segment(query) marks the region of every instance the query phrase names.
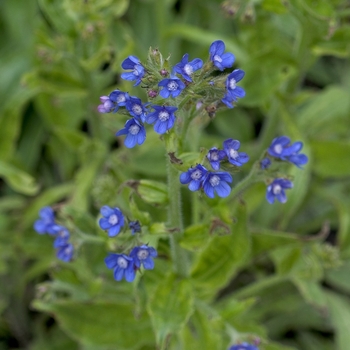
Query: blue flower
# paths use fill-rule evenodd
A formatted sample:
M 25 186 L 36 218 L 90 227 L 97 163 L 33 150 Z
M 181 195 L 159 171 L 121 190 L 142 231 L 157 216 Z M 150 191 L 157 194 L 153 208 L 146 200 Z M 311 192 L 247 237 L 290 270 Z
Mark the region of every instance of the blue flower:
M 284 189 L 289 189 L 293 187 L 293 183 L 289 180 L 281 178 L 277 178 L 279 179 L 276 179 L 267 187 L 266 196 L 267 201 L 271 204 L 273 204 L 275 199 L 276 198 L 279 202 L 284 203 L 287 201 L 286 195 Z
M 115 91 L 111 92 L 109 96 L 101 96 L 99 101 L 103 102 L 97 108 L 100 113 L 108 113 L 112 112 L 114 113 L 118 111 L 120 107 L 125 106 L 126 102 L 129 98 L 129 97 L 128 93 L 120 91 L 121 90 L 113 90 Z
M 227 94 L 231 97 L 233 101 L 235 101 L 239 98 L 243 98 L 245 95 L 245 91 L 242 87 L 238 86 L 237 85 L 238 82 L 243 79 L 243 78 L 245 74 L 244 70 L 236 69 L 227 77 L 226 84 Z
M 274 139 L 268 149 L 268 153 L 273 156 L 282 160 L 288 161 L 294 164 L 299 168 L 308 162 L 308 157 L 304 154 L 299 154 L 303 146 L 303 143 L 299 141 L 291 144 L 290 138 L 285 136 L 281 136 Z
M 226 93 L 224 97 L 221 101 L 229 108 L 234 108 L 234 105 L 232 103 L 237 101 L 237 99 L 236 99 L 228 93 Z
M 175 118 L 174 112 L 177 110 L 177 107 L 167 106 L 162 106 L 152 105 L 152 107 L 155 111 L 151 113 L 146 117 L 146 123 L 151 124 L 155 123 L 154 125 L 154 129 L 157 133 L 162 134 L 163 134 L 168 130 L 174 126 L 176 116 Z
M 132 148 L 137 144 L 139 145 L 143 144 L 146 138 L 146 132 L 144 127 L 141 122 L 140 122 L 134 118 L 127 120 L 126 125 L 125 123 L 124 129 L 122 129 L 116 133 L 116 136 L 125 135 L 127 135 L 124 141 L 125 146 L 128 148 Z
M 34 230 L 38 233 L 40 234 L 49 233 L 49 232 L 53 225 L 55 225 L 55 220 L 54 213 L 51 207 L 46 206 L 41 209 L 40 208 L 39 215 L 40 219 L 36 220 L 34 224 Z
M 61 261 L 67 262 L 71 261 L 73 256 L 74 250 L 73 244 L 67 243 L 57 247 L 56 255 L 58 259 L 63 260 Z
M 249 157 L 246 153 L 242 152 L 237 152 L 240 147 L 240 143 L 238 140 L 228 139 L 223 142 L 224 151 L 225 151 L 227 156 L 230 163 L 237 166 L 241 166 L 247 162 L 249 161 Z
M 139 247 L 134 247 L 130 253 L 130 257 L 134 260 L 134 265 L 138 268 L 140 268 L 141 264 L 143 265 L 145 269 L 149 270 L 154 268 L 154 262 L 152 258 L 156 257 L 157 255 L 157 251 L 152 247 L 150 247 L 146 245 L 143 245 Z
M 206 168 L 200 164 L 197 164 L 195 167 L 191 168 L 186 172 L 183 172 L 180 176 L 180 182 L 183 184 L 189 184 L 188 188 L 192 191 L 196 191 L 200 189 L 202 185 L 202 183 L 205 177 L 208 172 Z
M 164 98 L 168 98 L 170 96 L 174 98 L 177 97 L 186 86 L 182 81 L 181 79 L 180 79 L 175 76 L 171 76 L 171 78 L 161 80 L 158 84 L 158 86 L 162 86 L 163 88 L 160 92 L 159 94 Z
M 148 111 L 146 107 L 146 104 L 143 104 L 141 100 L 139 98 L 135 97 L 131 97 L 130 96 L 126 103 L 126 108 L 129 112 L 131 116 L 132 116 L 140 121 L 144 122 Z
M 209 50 L 210 58 L 210 59 L 217 68 L 221 71 L 222 71 L 226 68 L 230 68 L 233 64 L 235 59 L 234 55 L 231 53 L 224 53 L 225 49 L 225 45 L 223 41 L 219 40 L 217 40 L 212 43 Z
M 50 227 L 49 233 L 56 236 L 56 238 L 54 242 L 54 248 L 65 245 L 68 241 L 70 236 L 69 232 L 66 227 L 56 224 Z
M 207 158 L 210 163 L 212 168 L 215 170 L 219 170 L 220 168 L 220 161 L 226 158 L 226 154 L 225 151 L 217 149 L 215 146 L 208 151 Z
M 137 232 L 141 232 L 141 226 L 139 222 L 140 221 L 132 221 L 130 222 L 129 223 L 129 227 L 131 230 L 132 235 L 133 235 Z
M 123 254 L 109 254 L 105 259 L 105 263 L 108 269 L 114 269 L 114 279 L 117 281 L 121 281 L 125 276 L 126 281 L 131 282 L 135 279 L 135 276 L 134 261 L 132 258 L 127 256 Z
M 186 80 L 190 82 L 192 82 L 192 80 L 191 75 L 196 71 L 202 68 L 203 64 L 202 60 L 198 58 L 195 59 L 188 63 L 188 59 L 189 55 L 187 53 L 183 55 L 181 62 L 177 63 L 173 68 L 173 71 L 181 75 Z
M 232 177 L 229 173 L 223 172 L 211 172 L 209 173 L 208 173 L 203 182 L 203 187 L 204 191 L 208 197 L 213 198 L 214 198 L 216 192 L 219 197 L 226 197 L 230 194 L 231 190 L 231 188 L 228 184 L 227 182 L 231 183 L 232 181 Z
M 257 347 L 254 345 L 248 344 L 250 343 L 243 342 L 243 343 L 235 345 L 233 345 L 233 346 L 228 349 L 230 350 L 259 350 L 258 347 Z
M 271 162 L 269 158 L 265 158 L 261 160 L 260 163 L 260 168 L 264 170 L 269 168 L 271 164 Z
M 108 237 L 112 237 L 116 236 L 124 225 L 124 217 L 122 213 L 119 208 L 111 208 L 108 206 L 103 206 L 100 211 L 103 217 L 99 220 L 99 224 L 102 229 L 108 231 Z
M 145 73 L 145 69 L 144 68 L 137 57 L 133 56 L 129 56 L 129 57 L 125 59 L 122 63 L 122 68 L 127 70 L 131 70 L 131 72 L 122 73 L 121 75 L 122 79 L 130 81 L 136 80 L 134 86 L 136 86 L 140 84 L 143 77 Z

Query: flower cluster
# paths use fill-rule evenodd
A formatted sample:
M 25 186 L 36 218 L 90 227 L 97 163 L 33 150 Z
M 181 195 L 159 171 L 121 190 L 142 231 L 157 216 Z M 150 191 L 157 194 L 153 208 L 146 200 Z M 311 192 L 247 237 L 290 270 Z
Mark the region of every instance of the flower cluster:
M 308 162 L 308 157 L 304 154 L 299 154 L 303 146 L 303 143 L 299 141 L 292 144 L 290 138 L 286 136 L 282 136 L 274 139 L 269 147 L 267 151 L 268 155 L 274 159 L 291 162 L 299 168 L 304 165 Z M 293 187 L 293 183 L 289 180 L 284 178 L 276 178 L 271 182 L 269 183 L 267 189 L 266 194 L 266 198 L 269 203 L 273 204 L 275 199 L 284 204 L 287 200 L 285 192 L 285 189 L 289 189 Z M 272 163 L 270 158 L 266 157 L 260 161 L 260 165 L 261 169 L 265 170 L 269 168 Z
M 227 172 L 210 172 L 202 164 L 198 164 L 194 167 L 190 168 L 187 172 L 183 172 L 180 176 L 180 182 L 183 184 L 189 184 L 188 188 L 192 191 L 196 191 L 202 188 L 208 197 L 214 198 L 215 192 L 220 197 L 226 197 L 230 194 L 231 190 L 230 186 L 227 184 L 232 182 L 232 176 Z M 238 152 L 241 143 L 238 140 L 228 139 L 223 142 L 223 150 L 214 147 L 209 150 L 206 157 L 211 166 L 214 170 L 219 170 L 221 162 L 226 160 L 233 165 L 239 167 L 248 162 L 249 156 L 243 152 Z
M 215 110 L 220 102 L 233 109 L 233 104 L 237 99 L 245 96 L 245 90 L 236 84 L 244 77 L 244 72 L 238 68 L 229 74 L 224 82 L 222 77 L 199 81 L 194 81 L 195 75 L 204 69 L 203 74 L 216 68 L 222 71 L 233 66 L 235 58 L 232 53 L 225 53 L 225 44 L 220 39 L 211 44 L 209 51 L 209 57 L 208 64 L 204 65 L 202 59 L 196 58 L 190 61 L 188 53 L 184 54 L 180 62 L 174 65 L 170 73 L 164 68 L 162 58 L 158 59 L 156 68 L 150 64 L 151 59 L 145 67 L 136 56 L 130 56 L 123 61 L 121 65 L 127 72 L 121 74 L 122 79 L 136 82 L 133 86 L 138 86 L 143 82 L 148 90 L 149 98 L 155 98 L 159 95 L 164 99 L 177 99 L 188 86 L 193 84 L 191 94 L 206 96 L 202 82 L 207 87 L 219 86 L 212 89 L 221 93 L 220 98 L 214 94 L 213 100 L 215 105 Z M 116 113 L 122 108 L 132 117 L 126 121 L 124 128 L 116 133 L 116 136 L 126 135 L 124 142 L 126 147 L 131 148 L 144 143 L 146 138 L 146 132 L 144 124 L 153 124 L 155 132 L 163 135 L 175 125 L 177 107 L 173 106 L 171 100 L 166 101 L 162 100 L 160 105 L 144 103 L 138 98 L 120 90 L 115 90 L 108 95 L 100 97 L 101 104 L 97 108 L 100 113 Z M 158 56 L 158 50 L 152 50 L 152 54 Z
M 105 259 L 106 266 L 110 269 L 114 269 L 114 280 L 121 281 L 124 277 L 126 281 L 131 282 L 135 279 L 136 272 L 142 265 L 144 269 L 149 270 L 154 268 L 154 263 L 153 258 L 157 256 L 157 252 L 154 248 L 144 244 L 135 247 L 131 250 L 130 255 L 110 253 Z M 108 206 L 103 206 L 100 211 L 103 217 L 99 221 L 99 225 L 102 229 L 107 231 L 109 237 L 113 237 L 119 234 L 124 225 L 125 220 L 123 214 L 119 208 L 112 208 Z M 129 221 L 129 228 L 133 235 L 138 232 L 141 232 L 141 227 L 139 221 Z
M 56 237 L 53 245 L 56 250 L 56 254 L 57 258 L 63 261 L 67 262 L 71 261 L 73 256 L 74 250 L 73 245 L 69 242 L 70 234 L 66 227 L 63 226 L 56 223 L 55 218 L 54 212 L 51 207 L 46 206 L 39 210 L 39 219 L 35 221 L 34 225 L 34 229 L 37 233 L 42 234 L 46 233 L 52 235 Z

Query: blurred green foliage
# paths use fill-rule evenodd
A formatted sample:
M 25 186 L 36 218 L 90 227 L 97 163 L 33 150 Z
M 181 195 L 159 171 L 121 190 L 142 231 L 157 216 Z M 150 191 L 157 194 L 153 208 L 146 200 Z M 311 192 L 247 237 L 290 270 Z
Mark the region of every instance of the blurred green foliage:
M 2 0 L 0 4 L 0 282 L 0 349 L 60 350 L 155 349 L 156 343 L 167 342 L 169 349 L 226 349 L 232 342 L 261 338 L 261 349 L 348 350 L 350 342 L 350 157 L 350 60 L 350 6 L 347 0 L 204 0 Z M 254 162 L 276 135 L 288 135 L 294 140 L 302 140 L 310 161 L 303 171 L 290 168 L 295 185 L 285 205 L 268 205 L 265 199 L 265 186 L 258 182 L 234 199 L 202 201 L 208 213 L 207 222 L 191 222 L 191 197 L 187 190 L 183 192 L 186 229 L 180 245 L 192 253 L 191 278 L 180 279 L 172 273 L 164 211 L 168 198 L 165 182 L 166 166 L 158 135 L 150 133 L 145 144 L 130 151 L 116 144 L 114 133 L 123 126 L 124 120 L 116 115 L 99 115 L 96 111 L 100 96 L 118 88 L 143 98 L 130 83 L 120 80 L 120 62 L 130 54 L 145 60 L 149 47 L 157 47 L 175 63 L 187 52 L 192 57 L 207 57 L 209 44 L 220 38 L 236 57 L 236 64 L 247 73 L 242 83 L 247 94 L 233 111 L 222 112 L 199 134 L 194 131 L 189 140 L 208 148 L 228 137 L 241 140 Z M 96 225 L 99 207 L 103 204 L 120 206 L 146 227 L 148 242 L 157 244 L 160 256 L 153 271 L 149 271 L 132 284 L 115 282 L 103 263 L 107 247 L 114 248 Z M 50 237 L 38 235 L 31 229 L 39 208 L 57 203 L 64 208 L 61 213 L 80 233 L 79 258 L 70 264 L 59 263 L 55 258 Z M 124 181 L 142 179 L 137 191 Z M 193 144 L 187 143 L 187 151 L 198 151 Z

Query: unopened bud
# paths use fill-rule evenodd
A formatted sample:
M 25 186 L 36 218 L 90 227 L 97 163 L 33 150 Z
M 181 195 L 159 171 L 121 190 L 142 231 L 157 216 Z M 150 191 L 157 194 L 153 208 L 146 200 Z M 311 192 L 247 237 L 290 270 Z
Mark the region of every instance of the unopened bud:
M 147 95 L 148 93 L 148 97 L 153 98 L 155 98 L 158 94 L 158 92 L 154 90 L 148 90 Z
M 165 77 L 168 76 L 169 72 L 165 69 L 161 69 L 160 72 L 161 75 Z

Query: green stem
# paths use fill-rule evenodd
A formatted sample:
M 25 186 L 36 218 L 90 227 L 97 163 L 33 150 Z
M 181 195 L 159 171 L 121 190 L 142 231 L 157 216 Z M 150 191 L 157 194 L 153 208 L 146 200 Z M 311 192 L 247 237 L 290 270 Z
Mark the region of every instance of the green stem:
M 230 201 L 234 200 L 234 199 L 250 186 L 255 183 L 259 181 L 258 177 L 256 176 L 256 172 L 257 166 L 258 165 L 254 164 L 249 174 L 234 187 L 231 192 L 230 197 Z
M 186 251 L 179 245 L 179 241 L 183 234 L 182 212 L 181 209 L 181 197 L 179 175 L 177 170 L 170 164 L 168 164 L 168 192 L 169 196 L 168 217 L 168 223 L 172 229 L 176 229 L 170 236 L 170 244 L 173 263 L 175 272 L 180 276 L 185 277 L 188 275 L 188 265 L 187 260 L 188 260 Z

